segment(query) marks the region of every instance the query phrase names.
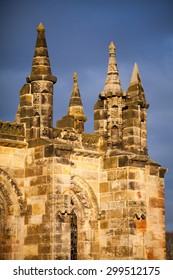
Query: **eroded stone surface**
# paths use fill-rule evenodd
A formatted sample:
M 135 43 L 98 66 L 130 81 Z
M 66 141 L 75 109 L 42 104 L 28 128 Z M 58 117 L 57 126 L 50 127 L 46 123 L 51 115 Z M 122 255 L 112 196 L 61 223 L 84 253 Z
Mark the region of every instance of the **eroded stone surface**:
M 109 57 L 108 70 L 104 90 L 100 94 L 94 108 L 94 134 L 84 132 L 84 123 L 87 119 L 84 112 L 77 80 L 77 74 L 75 72 L 72 93 L 67 113 L 57 124 L 56 128 L 52 127 L 53 111 L 53 85 L 57 80 L 51 73 L 45 34 L 45 29 L 41 23 L 37 29 L 38 34 L 31 73 L 20 93 L 20 104 L 17 111 L 15 123 L 0 122 L 0 259 L 69 259 L 73 258 L 82 259 L 165 259 L 165 225 L 164 202 L 164 174 L 166 170 L 150 159 L 147 149 L 146 110 L 149 106 L 146 102 L 144 92 L 137 65 L 135 64 L 130 83 L 127 92 L 122 92 L 115 54 L 115 47 L 112 42 L 109 49 Z

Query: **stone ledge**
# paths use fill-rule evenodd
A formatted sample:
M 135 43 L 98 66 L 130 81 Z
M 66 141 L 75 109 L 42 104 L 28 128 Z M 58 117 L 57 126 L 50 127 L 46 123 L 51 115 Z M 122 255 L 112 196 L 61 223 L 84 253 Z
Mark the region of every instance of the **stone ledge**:
M 104 153 L 99 152 L 95 151 L 93 151 L 82 149 L 74 149 L 74 151 L 75 155 L 80 156 L 84 156 L 93 157 L 97 158 L 103 156 Z
M 10 139 L 6 139 L 0 138 L 0 146 L 10 147 L 15 148 L 19 148 L 23 149 L 21 148 L 26 148 L 28 147 L 28 143 L 23 141 L 14 140 Z

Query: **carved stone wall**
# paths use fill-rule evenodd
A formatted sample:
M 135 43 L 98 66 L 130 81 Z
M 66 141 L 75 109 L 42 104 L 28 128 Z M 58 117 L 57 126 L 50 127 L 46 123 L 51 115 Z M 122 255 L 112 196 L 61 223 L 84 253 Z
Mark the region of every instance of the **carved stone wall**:
M 107 171 L 107 178 L 104 182 L 100 183 L 100 206 L 102 210 L 101 230 L 101 258 L 114 259 L 165 259 L 165 245 L 164 212 L 164 200 L 163 179 L 162 177 L 165 170 L 155 163 L 146 158 L 143 162 L 138 159 L 138 166 L 136 166 L 136 159 L 134 159 L 129 156 L 116 155 L 112 155 L 105 158 L 104 162 L 104 166 Z M 157 245 L 154 247 L 154 238 Z M 149 246 L 153 243 L 153 247 Z M 156 248 L 158 246 L 158 250 Z
M 88 134 L 82 136 L 82 149 L 70 147 L 68 139 L 58 144 L 53 144 L 43 141 L 30 141 L 30 148 L 22 148 L 1 147 L 0 168 L 0 222 L 1 226 L 0 239 L 0 259 L 70 259 L 73 250 L 71 246 L 75 243 L 76 259 L 165 259 L 164 196 L 164 169 L 150 160 L 148 156 L 136 156 L 132 154 L 122 154 L 111 150 L 105 154 L 101 151 L 92 149 L 100 141 L 96 134 L 93 138 Z M 76 221 L 76 243 L 72 242 L 72 213 L 75 213 Z M 67 138 L 67 133 L 60 136 Z M 73 145 L 77 145 L 76 139 Z
M 23 241 L 23 215 L 25 210 L 25 206 L 22 195 L 21 191 L 18 187 L 16 181 L 4 170 L 0 168 L 0 259 L 22 259 L 23 257 L 22 251 Z
M 53 129 L 53 86 L 56 82 L 56 77 L 52 76 L 45 35 L 45 27 L 41 24 L 36 28 L 38 32 L 31 72 L 20 92 L 20 102 L 14 123 L 0 121 L 0 259 L 66 260 L 72 259 L 165 259 L 165 251 L 164 174 L 166 170 L 150 159 L 147 149 L 147 129 L 146 125 L 148 104 L 146 102 L 143 88 L 137 64 L 135 64 L 129 86 L 126 93 L 122 90 L 117 65 L 115 47 L 112 41 L 109 47 L 109 57 L 108 70 L 104 90 L 100 93 L 94 108 L 94 134 L 84 132 L 84 123 L 87 118 L 84 113 L 82 102 L 77 80 L 77 76 L 75 72 L 73 87 L 67 114 L 57 123 L 57 127 Z

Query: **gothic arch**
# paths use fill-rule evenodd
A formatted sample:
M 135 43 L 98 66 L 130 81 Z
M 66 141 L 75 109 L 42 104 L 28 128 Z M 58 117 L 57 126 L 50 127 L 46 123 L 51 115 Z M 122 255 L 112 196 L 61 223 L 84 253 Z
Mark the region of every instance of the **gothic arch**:
M 93 231 L 92 225 L 98 223 L 99 215 L 99 209 L 97 199 L 95 194 L 93 190 L 89 184 L 78 175 L 73 175 L 71 178 L 71 183 L 69 188 L 65 189 L 63 193 L 63 213 L 69 216 L 69 227 L 71 231 L 69 238 L 71 246 L 69 251 L 71 251 L 71 259 L 75 259 L 74 256 L 78 259 L 92 259 L 92 248 L 93 236 L 92 229 Z M 73 236 L 77 239 L 72 240 Z M 75 220 L 76 224 L 73 224 Z
M 98 219 L 99 215 L 99 208 L 97 198 L 91 186 L 84 180 L 80 176 L 76 175 L 73 175 L 71 178 L 71 188 L 76 194 L 78 190 L 79 192 L 79 194 L 78 194 L 81 198 L 81 200 L 83 203 L 85 207 L 85 208 L 93 210 L 92 211 L 92 218 L 94 219 Z M 80 191 L 81 189 L 81 193 Z
M 20 189 L 19 189 L 15 180 L 15 179 L 12 178 L 10 174 L 1 168 L 0 169 L 0 190 L 1 196 L 3 196 L 6 202 L 7 207 L 10 212 L 12 211 L 12 209 L 19 212 L 18 214 L 22 214 L 24 210 L 24 203 L 22 193 Z M 14 206 L 15 204 L 15 208 Z M 11 211 L 10 209 L 11 207 Z M 13 209 L 14 208 L 16 209 Z
M 22 233 L 23 217 L 24 205 L 21 191 L 18 187 L 16 181 L 4 170 L 0 167 L 0 246 L 0 259 L 15 259 L 16 251 L 19 244 L 20 247 L 20 242 L 22 242 Z M 14 244 L 18 244 L 15 247 Z
M 93 190 L 89 184 L 79 176 L 78 175 L 75 175 L 71 176 L 71 183 L 70 187 L 64 190 L 63 195 L 70 195 L 73 202 L 73 208 L 75 207 L 77 212 L 80 212 L 83 219 L 85 219 L 86 214 L 90 212 L 91 218 L 92 219 L 98 219 L 99 215 L 99 208 L 96 196 Z M 69 206 L 64 203 L 66 210 L 64 211 L 68 212 L 72 210 L 67 210 L 68 207 L 69 209 Z

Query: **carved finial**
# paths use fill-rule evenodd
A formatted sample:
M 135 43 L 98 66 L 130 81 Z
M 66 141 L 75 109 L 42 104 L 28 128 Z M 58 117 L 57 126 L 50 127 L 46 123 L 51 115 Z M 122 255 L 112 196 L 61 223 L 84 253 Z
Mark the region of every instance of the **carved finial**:
M 78 78 L 78 76 L 76 72 L 74 72 L 73 77 L 74 83 L 76 83 Z
M 121 85 L 119 75 L 116 61 L 115 50 L 115 46 L 113 42 L 114 41 L 112 41 L 109 46 L 109 56 L 108 69 L 107 74 L 106 81 L 104 89 L 105 94 L 106 93 L 111 92 L 115 95 L 120 92 L 122 93 Z
M 114 54 L 115 56 L 115 46 L 113 42 L 114 41 L 112 41 L 109 46 L 109 54 Z
M 44 33 L 45 29 L 45 28 L 42 23 L 40 23 L 37 28 L 38 33 L 39 32 L 43 31 Z
M 73 86 L 71 95 L 69 104 L 68 111 L 67 115 L 74 116 L 74 118 L 75 118 L 84 122 L 88 119 L 87 118 L 84 113 L 82 102 L 78 85 L 78 80 L 77 82 L 78 76 L 76 72 L 74 72 L 73 77 Z

